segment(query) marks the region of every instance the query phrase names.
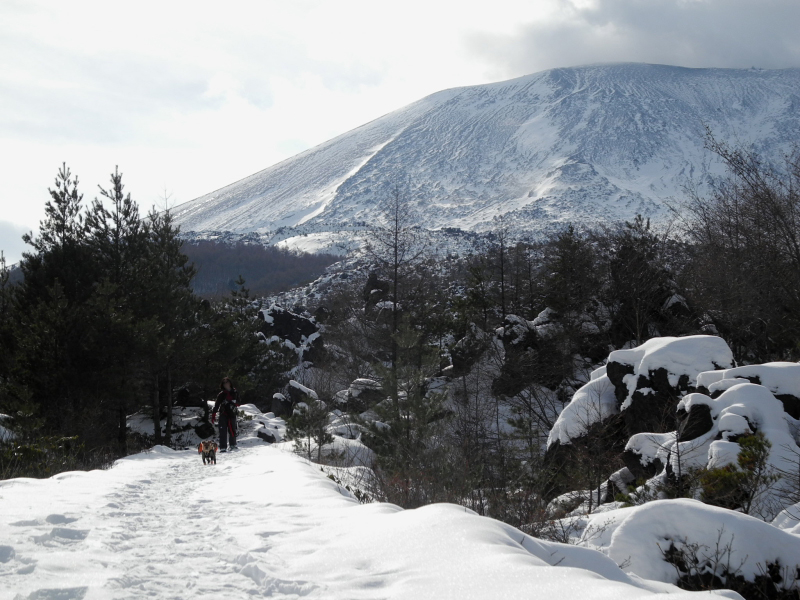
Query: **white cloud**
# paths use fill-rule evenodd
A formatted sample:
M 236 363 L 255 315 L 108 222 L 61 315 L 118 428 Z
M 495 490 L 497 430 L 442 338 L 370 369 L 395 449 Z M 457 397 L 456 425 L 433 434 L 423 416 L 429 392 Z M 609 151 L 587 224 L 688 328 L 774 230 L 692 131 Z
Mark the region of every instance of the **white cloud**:
M 411 0 L 393 4 L 362 0 L 268 0 L 257 2 L 135 2 L 8 0 L 0 5 L 0 156 L 6 175 L 0 185 L 0 217 L 33 227 L 41 218 L 49 184 L 63 160 L 79 175 L 88 201 L 117 164 L 125 175 L 127 188 L 146 210 L 167 190 L 175 202 L 187 201 L 239 179 L 440 89 L 481 83 L 552 67 L 609 60 L 653 61 L 698 66 L 782 66 L 797 61 L 798 47 L 791 25 L 799 21 L 797 0 L 696 0 L 679 2 L 663 0 L 525 0 L 463 1 Z
M 551 68 L 606 62 L 644 62 L 696 67 L 748 68 L 754 66 L 762 68 L 800 67 L 800 39 L 797 34 L 797 25 L 800 21 L 800 3 L 795 0 L 591 0 L 587 1 L 561 0 L 557 14 L 551 19 L 526 23 L 512 33 L 500 34 L 477 33 L 470 36 L 468 44 L 474 55 L 489 64 L 497 77 L 511 77 Z

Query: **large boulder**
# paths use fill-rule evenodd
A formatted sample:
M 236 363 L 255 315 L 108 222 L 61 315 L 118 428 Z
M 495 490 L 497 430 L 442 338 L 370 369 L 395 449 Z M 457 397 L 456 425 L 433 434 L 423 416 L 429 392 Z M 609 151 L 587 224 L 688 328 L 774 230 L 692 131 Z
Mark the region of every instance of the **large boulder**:
M 785 412 L 795 419 L 800 419 L 800 363 L 784 362 L 772 362 L 764 364 L 749 365 L 718 371 L 714 371 L 703 373 L 698 377 L 698 391 L 717 398 L 724 390 L 740 382 L 746 381 L 766 387 L 779 400 L 783 403 Z
M 319 402 L 318 394 L 313 390 L 305 386 L 294 380 L 291 379 L 287 387 L 289 398 L 293 406 L 302 403 L 309 404 Z
M 348 412 L 355 413 L 361 413 L 367 411 L 386 398 L 386 394 L 383 389 L 380 383 L 370 379 L 361 378 L 353 381 L 350 385 L 347 391 L 347 402 L 346 407 Z
M 258 313 L 262 323 L 259 330 L 266 340 L 278 339 L 285 342 L 290 342 L 293 347 L 307 349 L 319 336 L 319 326 L 313 317 L 293 312 L 273 304 L 271 307 Z
M 609 356 L 606 371 L 609 379 L 614 387 L 620 410 L 624 414 L 628 436 L 643 432 L 664 432 L 675 430 L 675 410 L 680 398 L 696 389 L 698 376 L 701 372 L 734 367 L 734 362 L 731 350 L 720 337 L 699 335 L 679 338 L 671 337 L 652 338 L 634 349 L 613 351 Z
M 200 421 L 194 428 L 195 432 L 198 437 L 202 439 L 206 439 L 214 436 L 216 432 L 213 425 L 207 421 Z
M 277 418 L 286 415 L 291 416 L 292 412 L 292 402 L 286 398 L 282 393 L 274 393 L 272 400 L 271 411 Z
M 450 354 L 453 368 L 451 375 L 454 377 L 460 377 L 468 374 L 470 370 L 490 345 L 491 339 L 489 335 L 477 327 L 474 323 L 470 323 L 466 335 L 453 345 L 450 349 Z

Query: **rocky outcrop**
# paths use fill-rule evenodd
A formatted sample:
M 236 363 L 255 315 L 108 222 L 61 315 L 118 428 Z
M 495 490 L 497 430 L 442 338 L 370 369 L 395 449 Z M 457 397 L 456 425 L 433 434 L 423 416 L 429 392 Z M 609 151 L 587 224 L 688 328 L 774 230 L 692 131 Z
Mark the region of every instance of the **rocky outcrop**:
M 706 370 L 733 366 L 732 352 L 721 338 L 710 336 L 690 336 L 682 338 L 654 338 L 633 349 L 610 352 L 606 366 L 594 372 L 590 381 L 577 390 L 560 414 L 550 433 L 545 461 L 555 474 L 563 471 L 562 465 L 580 462 L 589 447 L 607 455 L 609 476 L 618 463 L 623 463 L 635 480 L 649 479 L 661 473 L 669 466 L 659 450 L 675 440 L 671 433 L 680 427 L 681 435 L 690 440 L 700 436 L 709 430 L 709 414 L 701 409 L 694 415 L 677 411 L 680 399 L 697 388 L 699 375 Z M 556 475 L 552 488 L 556 494 L 566 491 Z
M 664 432 L 674 430 L 677 405 L 681 397 L 696 390 L 698 374 L 707 371 L 734 367 L 733 355 L 724 340 L 715 336 L 689 336 L 681 338 L 667 337 L 651 339 L 634 349 L 614 351 L 609 356 L 606 371 L 609 379 L 613 384 L 620 411 L 624 413 L 628 436 L 643 432 Z
M 384 302 L 390 299 L 390 282 L 379 279 L 377 274 L 373 272 L 369 274 L 368 279 L 363 290 L 363 300 L 367 306 L 373 306 L 381 302 Z
M 320 327 L 313 317 L 288 310 L 273 304 L 271 307 L 258 313 L 262 323 L 258 330 L 262 340 L 268 343 L 276 342 L 285 348 L 294 351 L 300 360 L 313 362 L 319 360 L 323 357 L 324 349 L 322 340 L 320 336 Z
M 535 325 L 535 321 L 528 321 L 515 315 L 507 315 L 502 324 L 496 331 L 496 335 L 504 350 L 504 355 L 499 375 L 492 384 L 493 394 L 510 397 L 516 395 L 533 383 L 553 389 L 563 380 L 564 374 L 558 362 L 559 353 L 554 347 L 549 334 L 545 335 L 541 333 L 545 328 Z
M 292 414 L 292 402 L 286 398 L 282 393 L 274 393 L 272 400 L 271 411 L 276 417 L 289 416 Z
M 207 421 L 202 421 L 193 428 L 198 437 L 202 439 L 213 437 L 216 433 L 213 425 Z
M 453 368 L 451 374 L 454 377 L 459 377 L 467 375 L 479 359 L 487 349 L 491 343 L 491 339 L 489 335 L 477 327 L 474 323 L 470 323 L 468 330 L 465 336 L 453 345 L 450 349 L 450 354 Z
M 308 404 L 312 402 L 319 402 L 319 398 L 316 392 L 294 380 L 290 380 L 287 390 L 291 404 L 294 406 L 300 403 L 304 403 Z
M 386 395 L 380 383 L 371 379 L 361 378 L 353 381 L 346 390 L 342 390 L 334 394 L 332 401 L 338 410 L 345 413 L 356 414 L 360 414 L 370 410 L 377 404 L 386 399 Z
M 678 441 L 683 442 L 690 441 L 696 439 L 710 431 L 713 425 L 710 407 L 704 404 L 697 404 L 690 413 L 682 405 L 676 412 L 679 425 L 678 432 Z
M 642 466 L 653 465 L 647 472 L 649 489 L 666 488 L 680 486 L 691 471 L 698 469 L 717 469 L 737 464 L 740 448 L 739 441 L 745 436 L 762 435 L 769 443 L 765 469 L 775 472 L 796 470 L 800 450 L 794 437 L 793 424 L 797 422 L 786 414 L 784 405 L 769 388 L 733 376 L 726 378 L 724 374 L 729 371 L 715 371 L 699 376 L 704 388 L 715 392 L 725 389 L 715 397 L 700 393 L 689 393 L 679 402 L 677 413 L 682 416 L 681 426 L 677 431 L 664 434 L 642 433 L 632 436 L 626 447 L 626 455 L 637 455 Z M 781 487 L 792 482 L 777 480 L 758 490 L 750 507 L 751 513 L 769 520 L 785 507 L 781 503 L 791 496 Z
M 259 330 L 268 338 L 276 336 L 284 340 L 288 340 L 298 347 L 304 341 L 320 330 L 313 318 L 294 313 L 279 306 L 274 305 L 267 309 L 259 312 L 259 316 L 264 321 Z

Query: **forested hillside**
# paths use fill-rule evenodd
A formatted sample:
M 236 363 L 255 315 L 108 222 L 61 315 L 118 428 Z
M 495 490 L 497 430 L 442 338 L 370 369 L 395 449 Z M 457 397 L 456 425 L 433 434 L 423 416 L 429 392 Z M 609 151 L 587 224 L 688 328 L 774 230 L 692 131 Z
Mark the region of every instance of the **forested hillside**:
M 311 254 L 259 244 L 248 244 L 241 241 L 230 243 L 207 240 L 199 240 L 183 245 L 182 250 L 197 271 L 191 283 L 192 290 L 201 297 L 216 298 L 227 296 L 238 288 L 236 281 L 241 276 L 247 283 L 248 288 L 254 296 L 268 296 L 313 281 L 323 273 L 326 267 L 337 261 L 339 257 L 326 254 Z

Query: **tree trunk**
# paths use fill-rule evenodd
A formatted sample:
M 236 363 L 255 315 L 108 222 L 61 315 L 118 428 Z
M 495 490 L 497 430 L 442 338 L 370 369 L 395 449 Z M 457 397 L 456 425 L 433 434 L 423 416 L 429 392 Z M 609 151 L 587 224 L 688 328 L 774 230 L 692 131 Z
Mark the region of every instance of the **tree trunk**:
M 160 420 L 160 401 L 158 381 L 158 377 L 156 375 L 153 379 L 152 410 L 152 415 L 154 426 L 154 440 L 157 445 L 162 445 L 162 438 Z
M 170 367 L 168 365 L 167 368 L 166 376 L 167 392 L 166 402 L 167 408 L 166 425 L 165 444 L 170 447 L 172 443 L 173 408 L 172 384 Z
M 123 456 L 127 456 L 127 417 L 124 403 L 119 408 L 118 416 L 119 420 L 118 425 L 118 442 L 120 454 Z

